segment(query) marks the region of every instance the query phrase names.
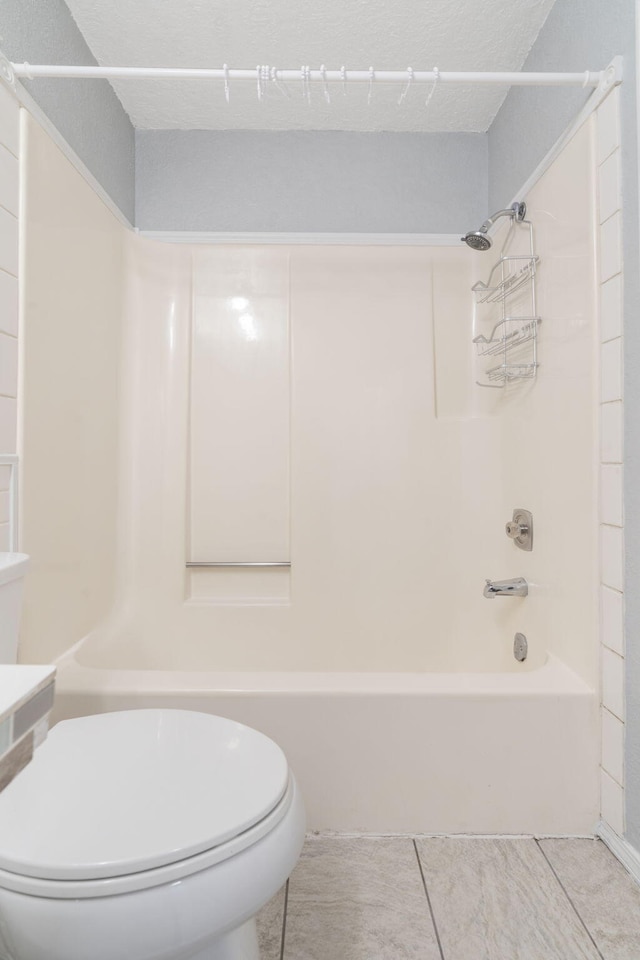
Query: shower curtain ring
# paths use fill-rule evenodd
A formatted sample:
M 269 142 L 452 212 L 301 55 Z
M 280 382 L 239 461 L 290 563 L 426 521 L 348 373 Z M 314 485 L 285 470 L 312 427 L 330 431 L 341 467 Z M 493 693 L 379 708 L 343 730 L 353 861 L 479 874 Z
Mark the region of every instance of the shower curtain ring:
M 434 80 L 425 102 L 425 107 L 428 107 L 434 94 L 437 84 L 440 78 L 440 73 L 438 68 L 434 66 L 433 71 L 434 76 Z
M 270 68 L 266 65 L 261 65 L 261 75 L 260 82 L 262 94 L 261 99 L 266 99 L 268 92 L 268 84 L 270 77 Z
M 230 98 L 229 75 L 229 69 L 226 63 L 223 65 L 224 83 L 224 91 L 225 99 L 228 105 L 230 102 Z
M 347 79 L 346 78 L 346 69 L 343 64 L 340 69 L 340 73 L 342 85 L 343 96 L 346 96 L 347 91 L 346 86 Z
M 369 70 L 369 85 L 367 101 L 367 105 L 370 105 L 372 100 L 372 95 L 373 85 L 375 78 L 375 73 L 372 65 Z
M 331 99 L 327 84 L 326 72 L 326 68 L 324 64 L 320 68 L 321 78 L 322 80 L 324 97 L 327 104 L 331 104 Z
M 408 79 L 406 84 L 402 91 L 398 100 L 398 105 L 401 105 L 407 96 L 413 81 L 414 77 L 414 72 L 412 68 L 408 67 L 407 69 Z
M 291 99 L 291 94 L 285 83 L 280 81 L 277 75 L 277 70 L 275 67 L 271 67 L 270 78 L 276 87 L 287 99 Z

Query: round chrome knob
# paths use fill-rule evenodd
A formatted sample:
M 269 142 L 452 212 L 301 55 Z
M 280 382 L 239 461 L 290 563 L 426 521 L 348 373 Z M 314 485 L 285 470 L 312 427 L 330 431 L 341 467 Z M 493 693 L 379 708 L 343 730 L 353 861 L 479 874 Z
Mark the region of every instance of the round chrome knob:
M 525 524 L 513 520 L 506 523 L 505 526 L 506 533 L 509 538 L 514 539 L 527 535 L 529 531 L 529 527 Z
M 505 524 L 505 531 L 508 537 L 513 540 L 515 546 L 526 551 L 531 551 L 533 544 L 533 518 L 531 512 L 522 508 L 516 508 L 513 512 L 512 519 Z

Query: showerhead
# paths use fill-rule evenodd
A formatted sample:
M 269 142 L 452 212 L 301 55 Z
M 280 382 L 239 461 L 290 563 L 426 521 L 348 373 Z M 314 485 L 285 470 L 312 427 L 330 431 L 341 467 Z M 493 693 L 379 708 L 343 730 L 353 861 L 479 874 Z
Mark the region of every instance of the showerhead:
M 481 230 L 478 231 L 470 232 L 460 239 L 468 245 L 468 246 L 475 250 L 484 252 L 492 246 L 492 240 L 486 233 Z
M 483 252 L 491 248 L 492 244 L 492 240 L 488 235 L 488 231 L 493 224 L 498 218 L 508 216 L 513 221 L 519 222 L 523 221 L 526 214 L 526 204 L 523 202 L 516 202 L 510 208 L 499 211 L 484 221 L 479 230 L 469 232 L 460 239 L 473 249 Z

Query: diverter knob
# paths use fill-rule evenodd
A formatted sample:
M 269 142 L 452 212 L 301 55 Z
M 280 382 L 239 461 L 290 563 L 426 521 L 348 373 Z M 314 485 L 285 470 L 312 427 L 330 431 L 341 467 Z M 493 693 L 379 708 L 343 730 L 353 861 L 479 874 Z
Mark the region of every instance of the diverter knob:
M 529 526 L 513 520 L 506 523 L 505 528 L 508 537 L 512 539 L 527 535 L 529 531 Z
M 508 537 L 513 540 L 516 546 L 525 551 L 531 551 L 533 543 L 533 520 L 531 512 L 517 507 L 513 512 L 513 518 L 505 524 L 505 530 Z

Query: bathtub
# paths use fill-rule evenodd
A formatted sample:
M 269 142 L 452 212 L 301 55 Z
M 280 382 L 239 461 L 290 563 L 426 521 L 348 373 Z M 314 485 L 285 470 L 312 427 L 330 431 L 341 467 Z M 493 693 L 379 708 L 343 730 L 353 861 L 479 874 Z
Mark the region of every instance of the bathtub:
M 310 830 L 362 833 L 591 835 L 598 817 L 598 701 L 595 691 L 553 655 L 533 670 L 514 663 L 512 671 L 475 673 L 378 673 L 192 672 L 128 669 L 92 664 L 91 640 L 79 645 L 59 660 L 54 721 L 100 712 L 158 706 L 202 711 L 235 719 L 263 731 L 282 746 L 303 790 Z

